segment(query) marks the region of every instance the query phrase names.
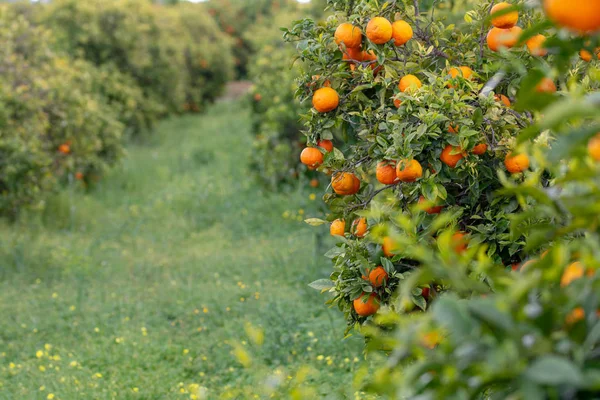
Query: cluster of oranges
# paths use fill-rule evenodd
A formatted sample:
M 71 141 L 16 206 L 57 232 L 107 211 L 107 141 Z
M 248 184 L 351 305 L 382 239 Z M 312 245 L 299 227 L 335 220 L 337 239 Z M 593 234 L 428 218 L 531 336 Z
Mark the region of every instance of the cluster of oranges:
M 378 15 L 368 22 L 364 35 L 361 28 L 350 23 L 343 23 L 336 28 L 334 38 L 351 70 L 355 70 L 357 65 L 370 66 L 375 74 L 383 67 L 377 63 L 377 55 L 372 51 L 364 51 L 363 46 L 364 37 L 372 44 L 402 46 L 412 39 L 413 31 L 410 25 L 402 20 L 392 22 Z M 600 0 L 592 0 L 584 2 L 572 2 L 565 0 L 543 0 L 544 9 L 549 18 L 559 26 L 577 32 L 588 33 L 600 29 Z M 519 18 L 517 7 L 502 1 L 490 8 L 492 26 L 486 37 L 487 47 L 494 52 L 512 48 L 520 42 L 523 29 L 517 25 Z M 375 174 L 377 181 L 384 185 L 415 182 L 423 177 L 423 167 L 419 161 L 413 158 L 395 160 L 384 160 L 377 163 Z M 312 100 L 315 111 L 326 114 L 338 108 L 340 100 L 338 93 L 328 80 L 322 87 L 314 91 Z M 353 172 L 342 171 L 332 174 L 331 183 L 334 192 L 341 196 L 355 195 L 360 190 L 361 182 Z M 300 159 L 312 170 L 323 164 L 323 155 L 332 150 L 331 142 L 324 146 L 321 140 L 316 146 L 305 148 Z M 352 303 L 356 312 L 360 317 L 374 314 L 379 309 L 379 296 L 375 293 L 364 293 Z M 510 152 L 504 157 L 504 166 L 510 174 L 524 173 L 530 166 L 530 158 L 525 154 Z M 447 143 L 441 151 L 440 160 L 450 168 L 456 168 L 468 154 L 467 150 Z M 545 35 L 537 34 L 524 41 L 529 52 L 534 57 L 545 57 L 548 53 Z M 454 89 L 457 79 L 472 80 L 478 76 L 468 65 L 448 68 L 447 73 L 451 80 L 446 86 Z M 418 93 L 423 84 L 417 75 L 407 74 L 398 81 L 399 93 Z M 388 278 L 385 268 L 378 266 L 362 277 L 375 288 L 382 286 Z M 418 202 L 419 209 L 429 214 L 440 214 L 445 206 L 420 196 Z M 452 236 L 452 248 L 458 253 L 466 252 L 468 244 L 468 233 L 458 232 Z M 366 218 L 358 218 L 351 223 L 350 233 L 359 239 L 365 236 L 368 230 Z M 544 77 L 534 89 L 541 93 L 554 93 L 558 90 L 552 78 Z M 345 219 L 336 219 L 329 227 L 332 236 L 346 236 L 347 226 Z M 390 237 L 384 237 L 382 249 L 386 257 L 393 257 L 398 251 L 398 247 Z M 589 142 L 588 152 L 596 160 L 600 161 L 600 133 Z M 488 150 L 488 144 L 484 140 L 474 146 L 469 152 L 476 156 L 484 156 Z M 511 107 L 511 100 L 505 94 L 495 94 L 496 100 L 507 107 Z M 594 57 L 589 48 L 580 52 L 581 59 L 589 62 Z M 447 129 L 449 133 L 458 134 L 460 127 L 451 123 Z M 402 107 L 402 101 L 394 96 L 393 103 L 396 108 Z M 600 59 L 600 47 L 594 51 Z

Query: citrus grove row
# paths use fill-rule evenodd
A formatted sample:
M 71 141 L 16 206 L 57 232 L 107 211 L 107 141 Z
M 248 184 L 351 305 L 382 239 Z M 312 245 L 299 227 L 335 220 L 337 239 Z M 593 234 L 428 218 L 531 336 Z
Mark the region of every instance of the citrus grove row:
M 124 143 L 131 138 L 144 139 L 151 133 L 156 121 L 165 117 L 190 112 L 201 112 L 221 94 L 227 81 L 237 76 L 244 78 L 253 49 L 243 37 L 248 27 L 271 20 L 274 10 L 280 5 L 288 4 L 289 0 L 258 0 L 251 2 L 210 1 L 200 4 L 172 1 L 170 5 L 148 0 L 125 0 L 90 1 L 58 0 L 50 2 L 5 2 L 0 7 L 0 35 L 4 44 L 4 53 L 0 60 L 3 116 L 0 126 L 0 215 L 15 218 L 25 209 L 44 209 L 47 196 L 65 185 L 89 189 L 113 165 L 124 156 Z
M 306 72 L 298 79 L 298 98 L 312 101 L 312 109 L 302 115 L 307 143 L 299 158 L 306 168 L 330 175 L 330 188 L 323 198 L 329 209 L 327 221 L 313 217 L 306 222 L 315 225 L 327 224 L 339 243 L 326 254 L 334 262 L 331 277 L 313 282 L 312 287 L 334 294 L 329 301 L 345 313 L 349 325 L 366 335 L 370 349 L 385 349 L 392 357 L 376 377 L 365 378 L 365 385 L 375 391 L 409 396 L 426 393 L 432 398 L 466 398 L 492 392 L 502 399 L 515 392 L 518 398 L 544 398 L 549 393 L 562 393 L 556 398 L 582 398 L 600 388 L 597 362 L 599 289 L 597 269 L 600 255 L 597 208 L 600 156 L 600 68 L 600 1 L 467 1 L 458 14 L 448 2 L 328 0 L 328 6 L 335 12 L 322 24 L 303 18 L 284 34 L 295 45 Z M 488 357 L 502 357 L 497 366 L 485 364 Z

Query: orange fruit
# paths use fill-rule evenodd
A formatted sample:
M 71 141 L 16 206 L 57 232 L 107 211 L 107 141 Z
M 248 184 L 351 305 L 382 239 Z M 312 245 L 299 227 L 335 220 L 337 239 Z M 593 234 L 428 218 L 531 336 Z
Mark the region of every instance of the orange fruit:
M 378 296 L 374 293 L 369 294 L 365 301 L 366 293 L 362 293 L 361 296 L 353 301 L 353 306 L 355 311 L 359 316 L 366 317 L 375 314 L 378 310 L 380 306 L 379 300 Z
M 443 206 L 438 205 L 436 206 L 429 206 L 430 202 L 423 196 L 420 196 L 418 203 L 419 204 L 426 208 L 422 209 L 428 214 L 432 215 L 441 213 Z
M 394 99 L 394 105 L 396 108 L 400 108 L 402 101 L 399 99 Z
M 411 74 L 405 75 L 407 76 L 402 77 L 399 83 L 398 87 L 401 92 L 405 92 L 409 89 L 412 91 L 421 88 L 422 84 L 420 80 L 415 76 Z
M 394 40 L 394 46 L 401 46 L 408 42 L 413 36 L 413 31 L 411 26 L 407 22 L 402 20 L 397 20 L 392 25 L 392 37 Z
M 453 146 L 448 144 L 442 151 L 440 158 L 443 163 L 447 165 L 451 168 L 455 168 L 459 161 L 464 158 L 464 154 L 459 147 Z
M 507 29 L 515 26 L 518 20 L 519 16 L 518 11 L 511 11 L 511 12 L 492 18 L 492 25 L 497 28 Z M 513 6 L 513 5 L 505 2 L 501 2 L 493 6 L 490 12 L 492 16 L 498 12 L 506 9 Z
M 376 173 L 376 179 L 381 183 L 386 185 L 395 184 L 398 180 L 395 163 L 390 161 L 382 161 L 377 164 Z
M 441 341 L 442 337 L 441 336 L 438 332 L 429 332 L 422 337 L 420 341 L 423 346 L 430 349 L 434 349 Z
M 317 90 L 314 94 L 312 99 L 312 103 L 314 107 L 318 112 L 323 113 L 331 111 L 337 108 L 339 104 L 339 96 L 337 92 L 333 89 L 329 87 L 324 87 Z
M 254 100 L 257 102 L 261 101 L 262 99 L 262 95 L 260 93 L 256 93 L 254 96 Z M 188 106 L 189 108 L 189 103 Z
M 392 25 L 386 18 L 380 17 L 374 17 L 368 22 L 366 30 L 366 36 L 372 43 L 377 44 L 382 44 L 386 43 L 391 40 L 393 32 Z
M 333 151 L 333 145 L 332 141 L 323 139 L 318 141 L 317 146 L 322 148 L 329 152 Z
M 537 84 L 536 89 L 535 87 L 536 92 L 543 93 L 554 93 L 558 90 L 553 80 L 549 78 L 545 77 Z
M 593 59 L 593 55 L 588 50 L 582 49 L 579 53 L 579 54 L 583 61 L 589 62 Z M 596 57 L 596 58 L 600 59 L 600 47 L 599 47 L 595 49 Z
M 448 132 L 450 133 L 457 134 L 459 129 L 458 125 L 449 124 L 448 128 Z
M 575 280 L 583 277 L 585 272 L 583 265 L 579 262 L 574 262 L 566 267 L 561 278 L 561 282 L 560 283 L 561 287 L 565 287 Z
M 354 174 L 350 172 L 337 172 L 332 176 L 331 183 L 332 187 L 335 193 L 339 195 L 351 195 L 355 194 L 359 191 L 360 187 L 360 182 Z
M 330 228 L 330 232 L 331 236 L 344 236 L 345 230 L 345 220 L 343 219 L 336 219 L 331 223 Z
M 517 43 L 518 39 L 522 32 L 522 28 L 515 26 L 508 29 L 503 29 L 494 27 L 489 31 L 486 39 L 489 49 L 496 52 L 501 48 L 511 48 Z
M 382 266 L 378 266 L 370 271 L 368 274 L 368 279 L 373 286 L 377 288 L 377 287 L 381 287 L 388 278 L 388 274 Z
M 587 148 L 588 152 L 589 155 L 596 161 L 600 161 L 600 132 L 593 137 L 589 140 Z
M 473 147 L 472 152 L 473 154 L 478 155 L 482 155 L 486 153 L 488 147 L 486 143 L 480 143 Z
M 526 45 L 531 55 L 541 57 L 546 56 L 548 52 L 543 46 L 546 39 L 545 35 L 537 34 L 526 41 Z
M 317 179 L 311 179 L 310 184 L 311 187 L 315 188 L 319 187 L 319 180 Z
M 65 155 L 70 153 L 70 145 L 66 143 L 63 144 L 62 144 L 58 147 L 58 151 L 63 154 L 65 154 Z
M 318 149 L 314 147 L 306 147 L 301 153 L 300 158 L 301 162 L 305 165 L 310 169 L 315 169 L 319 167 L 323 162 L 323 153 Z
M 453 248 L 456 253 L 460 254 L 466 251 L 467 250 L 468 242 L 466 238 L 466 233 L 462 232 L 456 232 L 452 237 L 452 244 Z
M 357 237 L 361 238 L 362 236 L 363 238 L 366 233 L 368 228 L 366 218 L 363 217 L 355 219 L 352 223 L 351 232 Z
M 505 166 L 508 171 L 513 174 L 522 172 L 528 169 L 530 165 L 529 157 L 525 154 L 518 154 L 513 156 L 512 153 L 508 153 L 504 161 Z
M 510 99 L 506 96 L 502 94 L 497 94 L 494 96 L 496 101 L 499 101 L 503 103 L 506 107 L 510 107 L 511 105 Z
M 585 312 L 583 308 L 582 307 L 578 307 L 574 309 L 566 316 L 565 321 L 568 325 L 572 325 L 584 319 L 585 317 Z
M 585 61 L 589 63 L 592 59 L 592 54 L 588 51 L 584 49 L 581 49 L 579 52 L 580 58 Z
M 81 172 L 76 172 L 75 177 L 78 180 L 83 180 L 84 176 L 85 175 Z
M 590 32 L 594 32 L 600 29 L 600 0 L 543 0 L 543 7 L 545 12 L 549 19 L 556 23 L 559 27 L 564 27 L 579 33 Z
M 413 182 L 422 177 L 423 173 L 422 167 L 418 161 L 413 159 L 411 160 L 402 160 L 397 164 L 396 169 L 397 178 L 403 182 Z
M 349 23 L 341 23 L 337 28 L 334 35 L 335 43 L 339 45 L 343 43 L 346 48 L 359 48 L 362 43 L 362 32 L 359 27 L 357 27 Z
M 369 51 L 363 51 L 361 56 L 362 60 L 363 61 L 367 62 L 372 61 L 377 61 L 377 55 L 371 50 Z M 374 62 L 369 65 L 372 70 L 374 70 L 374 74 L 376 74 L 383 68 L 382 66 L 378 66 L 377 62 Z
M 395 253 L 398 249 L 398 245 L 397 244 L 391 237 L 387 236 L 383 238 L 383 240 L 382 249 L 385 256 L 388 257 L 393 257 Z
M 473 73 L 472 69 L 466 66 L 461 66 L 457 68 L 454 67 L 450 68 L 449 73 L 452 79 L 456 78 L 457 76 L 461 76 L 465 79 L 469 79 L 472 75 Z

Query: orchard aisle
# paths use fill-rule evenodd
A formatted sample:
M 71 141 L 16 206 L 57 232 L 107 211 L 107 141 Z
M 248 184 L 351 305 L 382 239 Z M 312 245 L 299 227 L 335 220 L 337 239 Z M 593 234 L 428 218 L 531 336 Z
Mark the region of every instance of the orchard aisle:
M 131 147 L 127 159 L 88 196 L 76 187 L 49 201 L 44 215 L 12 226 L 0 222 L 0 399 L 147 398 L 195 398 L 206 387 L 210 399 L 227 392 L 235 398 L 267 397 L 263 383 L 270 374 L 269 382 L 295 382 L 297 368 L 306 364 L 317 373 L 309 374 L 308 382 L 320 387 L 318 396 L 352 393 L 350 382 L 362 349 L 358 338 L 342 341 L 343 323 L 338 311 L 325 308 L 323 297 L 305 285 L 317 276 L 325 276 L 329 267 L 324 259 L 314 259 L 314 229 L 281 216 L 286 212 L 295 214 L 314 205 L 304 191 L 285 195 L 263 193 L 254 183 L 246 165 L 251 146 L 248 113 L 241 102 L 224 102 L 213 107 L 204 115 L 183 117 L 162 123 L 150 144 Z

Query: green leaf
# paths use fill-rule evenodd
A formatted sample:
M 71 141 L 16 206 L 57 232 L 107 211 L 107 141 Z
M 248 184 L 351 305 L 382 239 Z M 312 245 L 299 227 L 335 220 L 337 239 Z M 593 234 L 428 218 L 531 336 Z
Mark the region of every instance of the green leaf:
M 563 384 L 568 385 L 572 385 L 578 387 L 583 384 L 583 376 L 579 368 L 568 359 L 560 356 L 552 355 L 547 355 L 539 358 L 525 371 L 526 377 L 536 383 L 546 385 L 552 385 L 554 386 Z
M 327 223 L 329 222 L 318 218 L 309 218 L 305 220 L 304 221 L 304 222 L 312 226 L 319 226 Z
M 322 291 L 322 292 L 330 289 L 334 286 L 333 285 L 332 281 L 328 279 L 319 279 L 309 284 L 310 287 L 316 290 Z
M 478 335 L 479 330 L 476 321 L 471 318 L 465 306 L 465 301 L 461 301 L 454 295 L 448 295 L 439 299 L 433 306 L 432 311 L 434 319 L 449 330 L 451 334 L 456 335 L 456 339 L 459 340 L 467 336 L 474 335 Z
M 476 299 L 469 302 L 469 310 L 474 316 L 492 326 L 492 328 L 498 328 L 507 331 L 514 329 L 514 323 L 510 316 L 501 312 L 496 306 L 493 300 L 489 299 Z

